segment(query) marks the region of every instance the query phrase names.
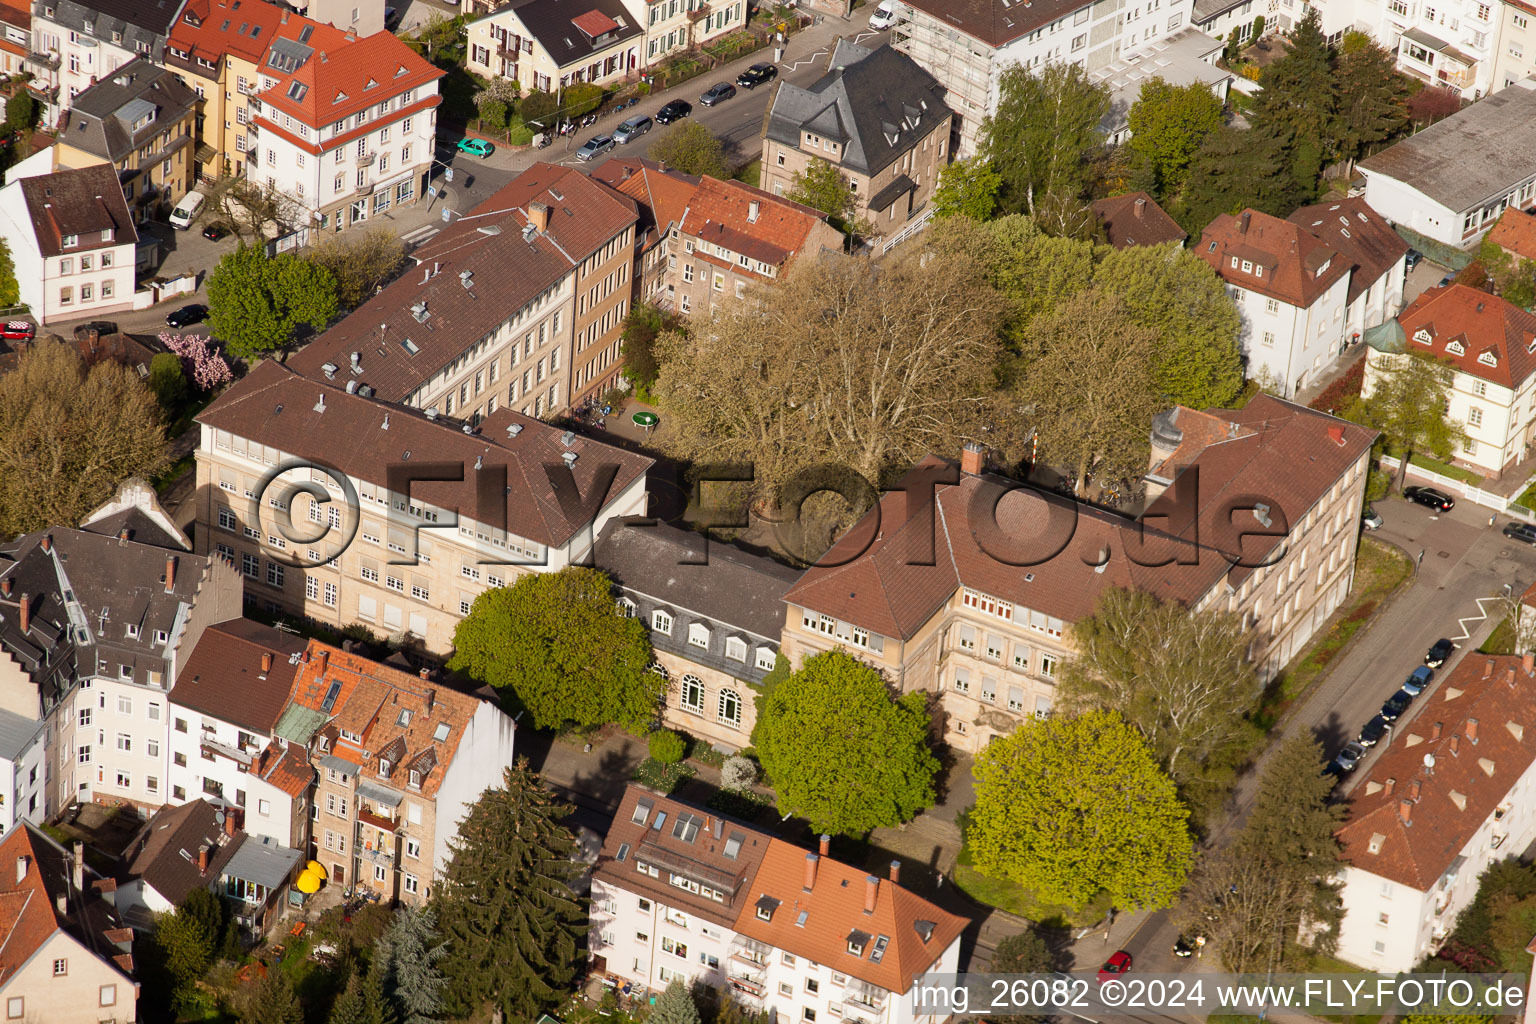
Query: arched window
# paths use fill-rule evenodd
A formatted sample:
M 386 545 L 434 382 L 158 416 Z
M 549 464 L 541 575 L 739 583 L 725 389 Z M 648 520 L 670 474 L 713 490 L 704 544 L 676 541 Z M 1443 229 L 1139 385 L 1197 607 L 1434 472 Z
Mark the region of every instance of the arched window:
M 704 686 L 700 679 L 692 675 L 685 675 L 681 682 L 681 690 L 680 705 L 683 710 L 702 715 L 704 699 Z
M 741 700 L 736 691 L 729 689 L 723 689 L 720 693 L 718 707 L 719 722 L 738 728 L 741 724 Z

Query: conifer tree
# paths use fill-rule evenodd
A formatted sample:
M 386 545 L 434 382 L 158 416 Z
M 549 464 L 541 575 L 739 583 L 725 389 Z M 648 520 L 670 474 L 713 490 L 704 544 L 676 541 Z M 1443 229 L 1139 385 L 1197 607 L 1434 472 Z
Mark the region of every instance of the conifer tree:
M 239 1017 L 240 1024 L 304 1024 L 303 1011 L 289 977 L 276 963 L 272 963 L 246 1000 Z
M 375 956 L 380 983 L 391 999 L 400 1024 L 434 1024 L 442 1010 L 443 974 L 437 965 L 447 952 L 436 931 L 436 917 L 432 910 L 407 907 L 398 911 L 389 929 L 379 943 Z
M 648 1020 L 650 1024 L 701 1024 L 701 1015 L 690 991 L 681 978 L 674 978 L 657 1001 Z
M 398 1018 L 384 992 L 380 977 L 382 965 L 377 961 L 367 970 L 358 969 L 353 972 L 345 988 L 333 1005 L 328 1020 L 329 1024 L 398 1024 Z
M 484 791 L 461 824 L 452 859 L 436 895 L 435 907 L 448 952 L 443 959 L 445 1010 L 463 1017 L 489 1003 L 509 1019 L 531 1021 L 556 1003 L 570 987 L 581 964 L 577 945 L 586 927 L 586 913 L 567 883 L 581 870 L 572 857 L 577 845 L 573 834 L 561 823 L 572 807 L 557 802 L 522 758 L 504 773 L 504 786 Z

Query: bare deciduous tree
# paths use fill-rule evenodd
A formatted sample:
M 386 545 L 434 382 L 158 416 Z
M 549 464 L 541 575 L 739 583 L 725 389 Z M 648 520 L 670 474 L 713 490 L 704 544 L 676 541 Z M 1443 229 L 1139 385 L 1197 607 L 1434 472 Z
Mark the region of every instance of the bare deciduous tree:
M 345 310 L 355 309 L 373 295 L 378 287 L 389 281 L 406 262 L 404 243 L 390 229 L 377 227 L 358 233 L 331 237 L 314 246 L 307 254 L 309 260 L 330 270 L 336 281 L 338 303 Z

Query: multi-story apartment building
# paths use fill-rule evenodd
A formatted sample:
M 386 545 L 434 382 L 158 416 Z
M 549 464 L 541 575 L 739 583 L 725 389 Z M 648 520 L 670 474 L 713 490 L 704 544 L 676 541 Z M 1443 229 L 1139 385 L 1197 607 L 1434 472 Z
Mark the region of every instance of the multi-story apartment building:
M 561 87 L 577 83 L 609 84 L 624 79 L 641 69 L 645 30 L 622 0 L 513 0 L 470 22 L 466 27 L 468 38 L 467 68 L 485 77 L 501 77 L 517 81 L 523 89 L 557 93 Z M 728 9 L 740 11 L 740 3 L 733 2 Z
M 1429 357 L 1454 369 L 1446 416 L 1462 424 L 1467 436 L 1454 461 L 1495 477 L 1524 462 L 1528 445 L 1536 436 L 1536 316 L 1496 296 L 1463 285 L 1455 284 L 1422 293 L 1396 320 L 1396 329 L 1372 335 L 1362 392 L 1371 395 L 1384 375 L 1404 358 Z
M 381 399 L 476 424 L 499 409 L 516 409 L 533 418 L 554 415 L 611 380 L 619 369 L 619 337 L 628 308 L 637 210 L 632 200 L 574 170 L 542 163 L 533 166 L 412 253 L 417 265 L 295 357 L 289 365 L 311 379 L 349 381 Z
M 1440 948 L 1462 912 L 1476 897 L 1480 875 L 1495 862 L 1519 855 L 1536 837 L 1536 769 L 1524 736 L 1536 732 L 1536 668 L 1531 657 L 1492 657 L 1472 653 L 1434 687 L 1406 723 L 1399 722 L 1391 744 L 1349 794 L 1347 822 L 1337 833 L 1341 846 L 1341 900 L 1344 910 L 1337 954 L 1367 970 L 1389 973 L 1409 970 Z
M 45 819 L 47 769 L 44 739 L 46 730 L 42 721 L 0 708 L 0 835 L 9 834 L 20 822 L 29 821 L 38 825 Z
M 31 54 L 31 16 L 30 5 L 20 0 L 0 3 L 0 73 L 9 76 L 29 72 L 28 62 Z
M 588 558 L 596 537 L 611 517 L 646 513 L 645 476 L 651 460 L 504 409 L 488 416 L 477 429 L 363 394 L 365 388 L 306 378 L 273 361 L 265 361 L 199 415 L 197 537 L 210 552 L 234 560 L 245 577 L 250 600 L 270 609 L 296 612 L 339 627 L 358 622 L 390 635 L 419 637 L 432 653 L 451 650 L 453 629 L 481 591 L 529 571 L 551 571 Z M 288 501 L 280 494 L 299 482 L 314 490 Z
M 37 58 L 30 61 L 37 92 L 46 100 L 41 123 L 52 126 L 77 95 L 137 57 L 160 62 L 171 27 L 180 12 L 183 0 L 171 0 L 153 5 L 135 3 L 130 0 L 35 0 L 32 6 L 32 47 Z
M 1251 209 L 1238 215 L 1222 214 L 1206 227 L 1195 252 L 1214 269 L 1237 304 L 1242 323 L 1241 342 L 1247 378 L 1266 379 L 1287 398 L 1293 396 L 1312 378 L 1325 370 L 1343 352 L 1345 319 L 1352 265 L 1323 240 L 1296 224 Z
M 1490 90 L 1494 91 L 1505 88 L 1536 72 L 1536 30 L 1532 30 L 1532 21 L 1536 19 L 1536 6 L 1526 0 L 1502 0 L 1496 7 L 1495 17 L 1500 21 L 1495 33 L 1496 47 L 1490 79 Z
M 384 898 L 418 906 L 427 903 L 433 883 L 453 857 L 449 844 L 468 810 L 486 789 L 500 785 L 513 757 L 515 724 L 496 704 L 454 691 L 425 678 L 312 641 L 293 686 L 292 703 L 310 711 L 317 725 L 310 751 L 317 774 L 311 855 L 327 868 L 331 884 L 370 888 Z
M 1452 89 L 1468 100 L 1475 100 L 1509 83 L 1496 75 L 1501 53 L 1501 30 L 1507 22 L 1506 0 L 1321 0 L 1316 4 L 1325 34 L 1335 41 L 1346 31 L 1362 31 L 1396 54 L 1398 69 L 1428 85 Z M 1532 69 L 1527 65 L 1520 77 Z
M 110 897 L 113 883 L 84 864 L 83 849 L 78 843 L 72 854 L 29 823 L 8 834 L 0 844 L 0 861 L 6 868 L 0 879 L 0 895 L 9 911 L 0 918 L 0 1003 L 8 1020 L 45 1021 L 49 1024 L 134 1024 L 139 983 L 134 978 L 133 929 L 124 926 Z
M 1507 208 L 1529 209 L 1536 195 L 1536 168 L 1529 156 L 1536 144 L 1536 77 L 1529 76 L 1362 161 L 1358 168 L 1366 179 L 1366 202 L 1397 227 L 1404 228 L 1441 243 L 1465 249 L 1475 247 Z M 1475 162 L 1467 159 L 1469 152 L 1479 155 Z
M 388 7 L 383 0 L 300 0 L 291 6 L 301 15 L 319 24 L 324 24 L 362 36 L 371 35 L 385 30 Z
M 135 285 L 135 250 L 139 236 L 113 166 L 99 164 L 13 180 L 0 189 L 0 233 L 12 254 L 22 302 L 27 304 L 41 325 L 62 319 L 132 310 Z
M 597 968 L 646 989 L 661 991 L 674 979 L 727 989 L 742 1006 L 781 1021 L 846 1021 L 852 1024 L 936 1024 L 946 1014 L 920 1015 L 913 1011 L 912 988 L 929 977 L 958 971 L 960 937 L 967 923 L 899 885 L 898 864 L 893 862 L 889 878 L 879 878 L 830 858 L 825 835 L 816 854 L 714 814 L 632 785 L 628 788 L 606 836 L 593 872 L 590 947 Z
M 136 224 L 160 218 L 191 188 L 197 96 L 174 72 L 138 57 L 80 93 L 65 113 L 54 148 L 56 168 L 81 168 L 105 162 L 115 169 Z
M 881 502 L 879 529 L 867 523 L 850 531 L 789 592 L 782 650 L 795 667 L 812 654 L 841 646 L 879 669 L 903 692 L 922 689 L 940 692 L 946 740 L 958 749 L 977 750 L 1025 717 L 1050 713 L 1061 662 L 1071 654 L 1069 627 L 1094 611 L 1099 594 L 1110 588 L 1143 589 L 1198 610 L 1217 609 L 1241 616 L 1252 637 L 1249 656 L 1263 681 L 1271 679 L 1307 642 L 1349 592 L 1373 431 L 1262 394 L 1241 410 L 1170 410 L 1154 420 L 1147 506 L 1137 521 L 1061 498 L 1032 495 L 985 471 L 985 452 L 968 445 L 958 468 L 932 456 L 913 470 L 908 489 L 892 492 Z M 909 507 L 902 494 L 931 493 L 934 501 Z M 1212 495 L 1246 495 L 1222 502 Z
M 1366 330 L 1384 323 L 1401 311 L 1406 284 L 1408 243 L 1360 196 L 1299 208 L 1288 219 L 1325 244 L 1350 266 L 1343 327 L 1344 344 L 1351 344 L 1362 336 Z
M 748 747 L 755 720 L 757 690 L 777 663 L 783 596 L 801 573 L 772 560 L 653 519 L 629 517 L 610 520 L 598 539 L 594 563 L 614 580 L 623 612 L 648 624 L 657 661 L 670 681 L 664 716 L 668 724 L 724 748 Z
M 169 804 L 201 799 L 238 812 L 246 833 L 269 837 L 287 848 L 306 849 L 308 838 L 308 791 L 315 777 L 303 748 L 280 739 L 275 727 L 286 710 L 305 646 L 303 640 L 249 620 L 238 619 L 206 629 L 171 691 L 167 743 L 170 753 Z
M 592 176 L 635 200 L 638 208 L 639 220 L 636 227 L 636 239 L 632 277 L 634 299 L 640 302 L 662 303 L 666 299 L 661 293 L 665 288 L 672 229 L 680 222 L 700 177 L 667 170 L 663 164 L 643 158 L 615 156 L 594 168 Z
M 1005 0 L 982 0 L 958 6 L 951 0 L 896 0 L 897 20 L 892 32 L 892 45 L 933 76 L 944 89 L 944 101 L 956 116 L 958 157 L 974 155 L 983 119 L 997 110 L 1002 72 L 1015 63 L 1030 68 L 1053 62 L 1074 62 L 1091 72 L 1112 64 L 1123 51 L 1174 34 L 1192 20 L 1189 0 L 1139 0 L 1129 3 L 1100 0 L 1034 6 Z M 1283 29 L 1289 25 L 1278 21 L 1279 14 L 1269 20 Z M 1280 0 L 1288 9 L 1294 0 Z
M 700 46 L 728 31 L 741 28 L 745 21 L 746 0 L 728 0 L 724 2 L 710 2 L 706 0 L 626 0 L 625 5 L 636 23 L 645 27 L 645 65 L 650 65 L 673 52 Z
M 438 80 L 445 74 L 388 31 L 361 38 L 347 32 L 337 46 L 326 41 L 333 29 L 296 17 L 278 26 L 259 71 L 259 90 L 249 101 L 247 180 L 286 196 L 313 226 L 337 230 L 425 197 L 434 151 Z
M 791 190 L 796 174 L 803 174 L 815 160 L 835 166 L 848 180 L 855 199 L 854 218 L 867 220 L 879 236 L 894 235 L 925 210 L 941 169 L 950 161 L 953 116 L 939 82 L 907 55 L 888 46 L 873 50 L 841 39 L 835 45 L 826 74 L 807 89 L 781 82 L 764 121 L 761 186 L 780 197 Z
M 244 176 L 249 148 L 250 98 L 260 87 L 259 68 L 270 44 L 278 35 L 279 26 L 298 16 L 263 0 L 241 0 L 238 12 L 232 6 L 238 0 L 189 0 L 172 28 L 166 46 L 164 62 L 196 92 L 199 100 L 195 119 L 197 149 L 194 154 L 193 179 Z M 326 46 L 340 46 L 344 36 L 327 25 L 315 29 L 327 36 Z

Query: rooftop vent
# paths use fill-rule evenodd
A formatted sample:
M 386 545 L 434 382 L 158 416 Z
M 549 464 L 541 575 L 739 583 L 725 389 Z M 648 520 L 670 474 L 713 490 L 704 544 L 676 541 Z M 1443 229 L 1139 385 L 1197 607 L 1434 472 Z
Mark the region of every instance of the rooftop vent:
M 365 384 L 359 384 L 358 393 L 361 397 L 370 398 L 374 396 L 375 390 L 372 386 Z
M 350 380 L 346 382 L 345 389 L 347 394 L 356 394 L 358 387 L 358 381 L 354 380 Z
M 388 412 L 386 412 L 381 428 L 383 430 L 388 430 L 390 426 L 390 417 Z
M 1270 506 L 1264 503 L 1257 503 L 1252 510 L 1255 519 L 1267 528 L 1272 524 L 1272 520 L 1270 516 Z
M 575 437 L 574 432 L 568 430 L 563 433 L 561 437 L 561 444 L 565 447 L 569 448 L 573 444 Z
M 314 411 L 318 413 L 324 413 L 326 410 L 325 402 L 323 393 L 321 393 L 316 404 L 313 408 Z
M 353 351 L 350 355 L 350 370 L 353 375 L 360 375 L 362 372 L 361 359 L 361 353 L 358 351 Z
M 521 424 L 514 423 L 507 426 L 507 433 L 509 438 L 518 436 L 521 432 L 523 428 Z
M 426 302 L 422 301 L 412 305 L 411 310 L 411 314 L 416 321 L 420 323 L 425 323 L 430 315 Z
M 425 417 L 430 421 L 436 421 L 439 415 L 439 411 L 437 407 L 430 407 L 425 410 Z
M 567 466 L 568 467 L 573 467 L 578 458 L 577 453 L 568 451 L 562 454 L 562 459 Z
M 327 379 L 333 379 L 338 371 L 339 367 L 332 363 L 328 362 L 322 365 L 322 370 Z
M 468 270 L 460 272 L 459 276 L 462 286 L 467 289 L 472 288 L 473 284 L 473 272 Z

